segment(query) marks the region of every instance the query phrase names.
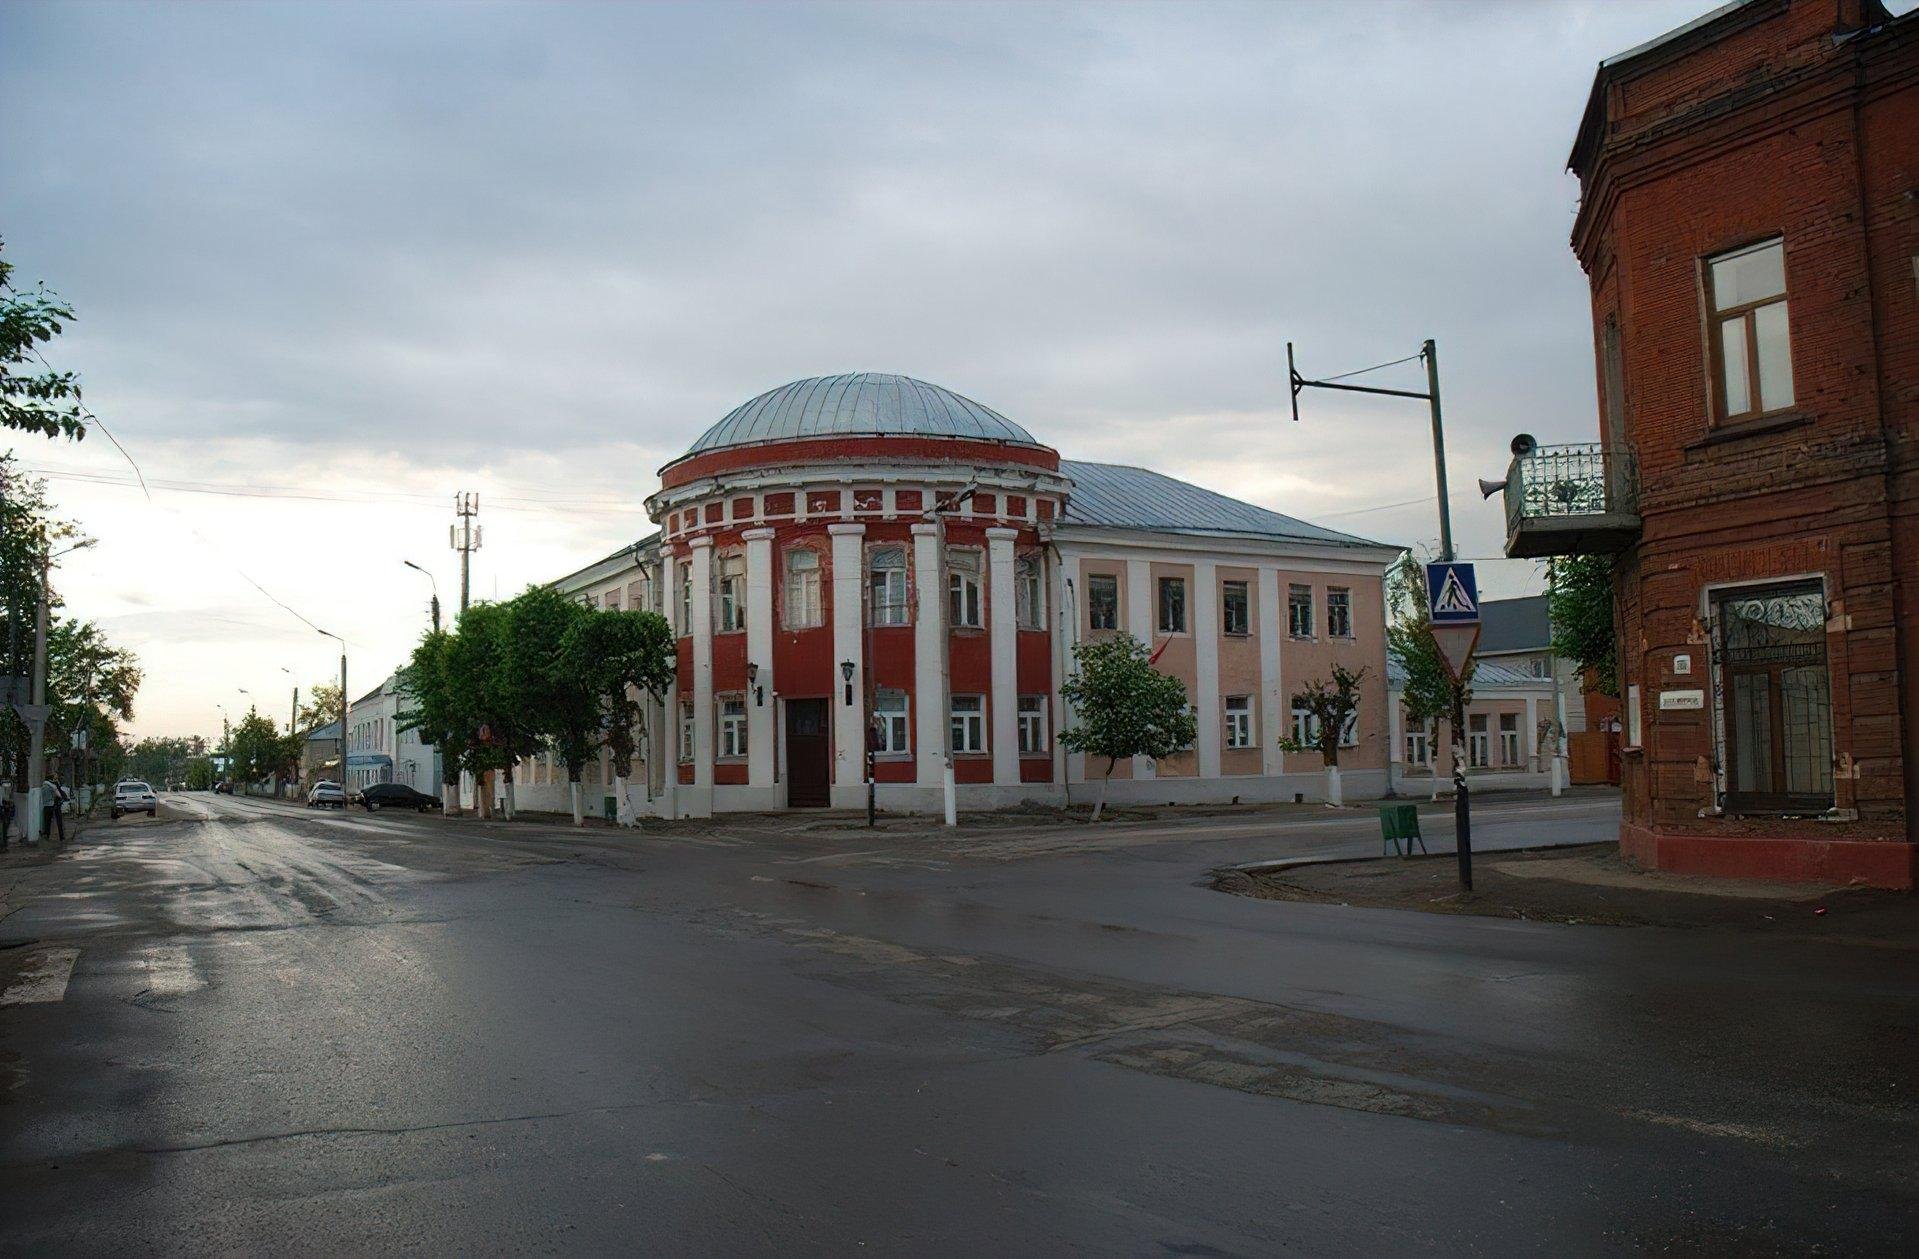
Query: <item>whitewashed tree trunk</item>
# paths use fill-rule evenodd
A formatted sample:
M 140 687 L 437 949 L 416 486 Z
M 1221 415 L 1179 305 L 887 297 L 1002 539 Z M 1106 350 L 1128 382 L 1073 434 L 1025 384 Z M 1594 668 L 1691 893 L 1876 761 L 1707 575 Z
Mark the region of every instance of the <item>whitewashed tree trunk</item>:
M 514 820 L 516 805 L 514 776 L 510 767 L 504 772 L 504 815 L 506 820 L 510 821 Z
M 1340 772 L 1337 764 L 1330 764 L 1326 766 L 1327 787 L 1327 804 L 1337 807 L 1343 806 L 1343 796 Z
M 622 775 L 615 775 L 614 779 L 616 796 L 616 823 L 623 827 L 631 827 L 636 825 L 637 819 L 628 794 L 627 779 Z
M 581 781 L 575 779 L 569 779 L 569 789 L 572 819 L 573 823 L 576 827 L 583 825 L 583 793 Z

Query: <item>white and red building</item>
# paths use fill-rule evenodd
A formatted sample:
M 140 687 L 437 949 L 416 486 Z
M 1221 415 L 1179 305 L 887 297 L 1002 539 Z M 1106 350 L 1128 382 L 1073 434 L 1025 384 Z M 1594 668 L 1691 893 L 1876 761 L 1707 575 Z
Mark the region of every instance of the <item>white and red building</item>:
M 1077 641 L 1126 632 L 1150 644 L 1159 669 L 1181 677 L 1198 713 L 1197 745 L 1170 760 L 1121 763 L 1113 771 L 1109 800 L 1153 802 L 1319 799 L 1326 785 L 1317 755 L 1283 754 L 1277 741 L 1296 726 L 1289 695 L 1337 662 L 1366 669 L 1365 695 L 1341 764 L 1348 796 L 1382 795 L 1388 784 L 1388 713 L 1382 577 L 1399 549 L 1308 524 L 1141 468 L 1069 461 L 1004 416 L 948 390 L 903 376 L 859 373 L 795 381 L 742 404 L 664 468 L 647 506 L 660 532 L 558 581 L 558 587 L 601 607 L 646 607 L 666 615 L 679 635 L 677 684 L 663 707 L 649 713 L 646 746 L 658 750 L 624 787 L 636 812 L 693 817 L 724 811 L 865 805 L 869 767 L 880 809 L 939 813 L 949 772 L 960 809 L 1085 800 L 1105 768 L 1063 750 L 1056 735 L 1073 721 L 1058 695 Z M 541 757 L 515 774 L 525 806 L 565 808 L 564 771 Z M 605 763 L 590 770 L 587 785 L 610 799 L 614 782 Z

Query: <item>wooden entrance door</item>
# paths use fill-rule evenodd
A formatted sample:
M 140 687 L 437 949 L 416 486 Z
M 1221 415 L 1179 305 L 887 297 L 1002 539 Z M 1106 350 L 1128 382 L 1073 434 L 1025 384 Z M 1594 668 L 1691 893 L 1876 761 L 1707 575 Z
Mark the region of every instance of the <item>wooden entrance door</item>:
M 824 699 L 787 699 L 786 704 L 786 765 L 789 805 L 795 807 L 826 807 L 830 801 L 830 752 L 828 727 L 828 701 Z

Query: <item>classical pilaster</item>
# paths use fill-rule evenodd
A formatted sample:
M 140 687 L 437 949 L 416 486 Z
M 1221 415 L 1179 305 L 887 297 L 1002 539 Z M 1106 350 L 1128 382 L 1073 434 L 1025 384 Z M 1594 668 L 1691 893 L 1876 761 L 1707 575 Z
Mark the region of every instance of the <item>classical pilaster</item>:
M 943 526 L 935 521 L 912 524 L 915 634 L 914 740 L 917 784 L 923 788 L 941 788 L 947 753 L 946 704 L 944 675 L 945 633 L 942 549 Z
M 1152 576 L 1150 563 L 1146 560 L 1128 559 L 1127 564 L 1127 604 L 1125 624 L 1127 631 L 1146 646 L 1149 654 L 1154 646 L 1155 624 L 1153 613 Z M 1136 779 L 1156 777 L 1156 763 L 1149 757 L 1137 756 L 1132 759 L 1132 776 Z
M 1288 732 L 1289 706 L 1283 693 L 1281 647 L 1284 632 L 1281 622 L 1280 580 L 1277 568 L 1261 567 L 1258 572 L 1256 629 L 1260 664 L 1259 730 L 1262 775 L 1275 776 L 1283 772 L 1282 756 L 1277 740 Z
M 1223 729 L 1219 677 L 1219 594 L 1216 565 L 1208 559 L 1194 563 L 1191 625 L 1195 647 L 1196 674 L 1194 703 L 1197 716 L 1197 775 L 1202 778 L 1217 778 L 1220 774 Z
M 988 547 L 991 718 L 991 750 L 995 785 L 1017 785 L 1020 779 L 1017 734 L 1017 630 L 1014 575 L 1016 528 L 990 527 L 985 531 Z
M 748 732 L 748 782 L 751 787 L 768 790 L 774 786 L 775 746 L 772 696 L 776 694 L 773 664 L 774 529 L 764 527 L 745 530 L 742 535 L 746 548 L 747 615 L 746 621 L 748 670 L 755 671 L 746 693 Z
M 711 814 L 714 759 L 715 754 L 713 701 L 712 584 L 713 540 L 709 535 L 691 539 L 691 614 L 693 677 L 694 746 L 693 750 L 694 788 L 687 812 L 688 816 L 707 816 Z
M 828 525 L 832 552 L 833 700 L 831 706 L 834 716 L 834 748 L 832 798 L 835 807 L 855 807 L 864 803 L 865 731 L 865 689 L 863 641 L 863 524 L 837 523 Z M 850 683 L 843 677 L 841 664 L 850 661 L 854 667 Z M 849 685 L 853 703 L 846 702 Z

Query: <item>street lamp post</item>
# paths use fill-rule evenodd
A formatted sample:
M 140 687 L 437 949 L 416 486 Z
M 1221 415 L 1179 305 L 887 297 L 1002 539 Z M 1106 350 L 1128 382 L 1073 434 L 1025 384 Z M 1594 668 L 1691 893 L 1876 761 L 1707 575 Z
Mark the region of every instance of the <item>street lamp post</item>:
M 402 563 L 406 566 L 428 576 L 432 591 L 430 605 L 433 631 L 437 634 L 441 627 L 440 602 L 437 593 L 437 580 L 430 571 L 412 561 L 403 559 Z
M 348 683 L 346 642 L 339 636 L 315 627 L 317 632 L 338 642 L 340 647 L 339 754 L 339 769 L 344 809 L 349 793 L 347 782 L 348 752 L 347 747 Z

